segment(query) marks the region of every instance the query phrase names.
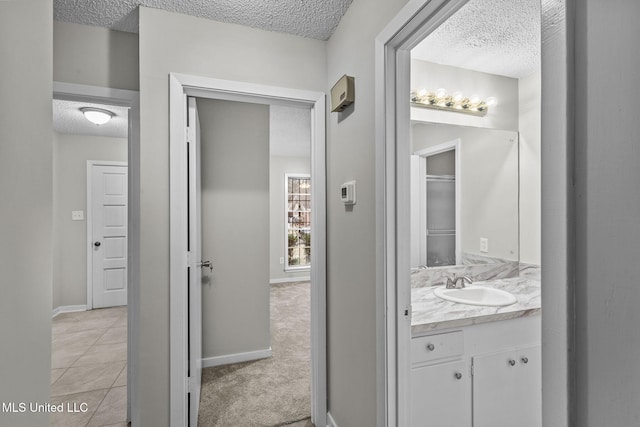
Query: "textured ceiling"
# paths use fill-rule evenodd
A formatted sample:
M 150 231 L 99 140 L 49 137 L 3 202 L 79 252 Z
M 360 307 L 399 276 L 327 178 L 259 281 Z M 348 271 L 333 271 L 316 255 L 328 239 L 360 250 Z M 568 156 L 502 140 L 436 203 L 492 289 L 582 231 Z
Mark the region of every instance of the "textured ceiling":
M 412 58 L 494 74 L 517 78 L 528 76 L 540 68 L 540 0 L 471 0 L 465 6 L 432 33 L 411 52 Z
M 238 24 L 266 30 L 292 34 L 323 40 L 327 40 L 331 35 L 349 6 L 352 0 L 54 0 L 54 20 L 104 27 L 127 32 L 138 33 L 138 5 L 225 22 Z
M 62 100 L 53 99 L 53 127 L 55 131 L 65 134 L 71 134 L 127 138 L 128 130 L 128 108 L 124 107 Z M 114 117 L 108 123 L 98 126 L 88 121 L 80 110 L 81 107 L 93 107 L 108 110 L 114 113 Z

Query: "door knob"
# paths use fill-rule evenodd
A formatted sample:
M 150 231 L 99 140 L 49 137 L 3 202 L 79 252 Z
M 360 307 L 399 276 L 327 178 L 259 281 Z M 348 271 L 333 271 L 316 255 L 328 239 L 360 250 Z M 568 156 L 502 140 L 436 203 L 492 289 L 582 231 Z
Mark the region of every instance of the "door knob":
M 100 247 L 101 246 L 101 242 L 97 241 L 94 243 L 95 248 L 96 247 Z

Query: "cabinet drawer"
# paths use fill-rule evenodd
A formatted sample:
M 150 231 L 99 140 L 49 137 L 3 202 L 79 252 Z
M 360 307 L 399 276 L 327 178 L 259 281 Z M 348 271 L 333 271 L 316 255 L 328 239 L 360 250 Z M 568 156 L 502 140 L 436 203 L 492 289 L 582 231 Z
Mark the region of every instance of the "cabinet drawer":
M 463 331 L 449 332 L 451 333 L 438 334 L 411 339 L 411 360 L 412 364 L 422 364 L 447 358 L 458 357 L 464 353 Z

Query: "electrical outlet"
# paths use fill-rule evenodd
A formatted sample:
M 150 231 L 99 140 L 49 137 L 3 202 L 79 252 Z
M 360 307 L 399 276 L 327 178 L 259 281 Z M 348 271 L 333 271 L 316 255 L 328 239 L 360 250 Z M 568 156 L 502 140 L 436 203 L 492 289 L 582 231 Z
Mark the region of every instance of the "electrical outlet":
M 75 221 L 80 221 L 84 220 L 84 211 L 72 211 L 72 220 Z
M 284 257 L 280 257 L 279 259 L 279 263 L 282 264 L 284 264 Z
M 487 253 L 489 252 L 489 247 L 488 238 L 480 238 L 480 252 Z

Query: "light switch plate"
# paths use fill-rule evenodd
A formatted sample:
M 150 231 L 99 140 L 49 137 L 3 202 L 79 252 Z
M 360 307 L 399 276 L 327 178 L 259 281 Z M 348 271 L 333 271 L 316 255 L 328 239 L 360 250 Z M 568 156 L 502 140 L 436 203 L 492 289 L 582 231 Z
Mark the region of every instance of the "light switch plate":
M 80 221 L 84 220 L 84 211 L 72 211 L 72 220 L 75 221 Z
M 480 238 L 480 252 L 487 253 L 489 252 L 488 245 L 488 238 Z

